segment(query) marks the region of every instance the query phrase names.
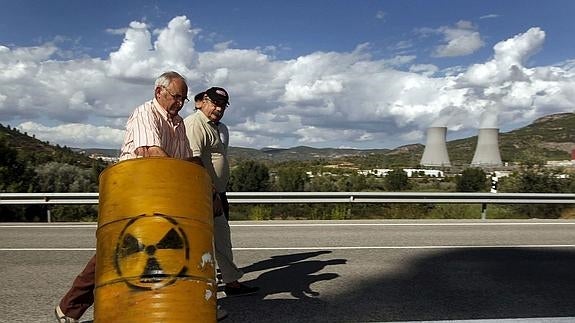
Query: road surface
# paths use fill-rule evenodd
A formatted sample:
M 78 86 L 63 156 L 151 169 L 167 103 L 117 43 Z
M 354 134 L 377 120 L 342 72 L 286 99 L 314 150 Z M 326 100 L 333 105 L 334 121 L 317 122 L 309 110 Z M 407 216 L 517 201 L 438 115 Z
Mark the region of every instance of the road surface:
M 417 221 L 366 220 L 362 221 L 289 221 L 231 222 L 236 262 L 246 273 L 243 281 L 261 287 L 261 292 L 254 296 L 227 298 L 221 293 L 219 303 L 231 314 L 225 322 L 373 322 L 425 321 L 474 322 L 575 322 L 575 220 L 535 220 L 513 221 L 449 220 Z M 2 282 L 0 292 L 0 322 L 53 322 L 53 308 L 95 250 L 96 224 L 61 223 L 49 224 L 0 224 L 0 271 Z M 90 310 L 81 322 L 91 322 L 93 316 Z

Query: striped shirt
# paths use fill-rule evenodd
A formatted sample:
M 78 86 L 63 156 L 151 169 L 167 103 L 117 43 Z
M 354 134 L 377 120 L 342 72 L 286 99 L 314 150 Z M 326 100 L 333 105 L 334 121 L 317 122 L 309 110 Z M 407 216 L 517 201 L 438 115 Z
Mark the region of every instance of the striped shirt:
M 182 159 L 188 158 L 192 156 L 184 125 L 183 120 L 179 115 L 169 118 L 167 111 L 160 107 L 159 103 L 154 99 L 143 104 L 136 108 L 128 120 L 126 126 L 126 131 L 120 155 L 120 160 L 136 158 L 135 150 L 139 147 L 157 146 L 164 150 L 170 157 Z

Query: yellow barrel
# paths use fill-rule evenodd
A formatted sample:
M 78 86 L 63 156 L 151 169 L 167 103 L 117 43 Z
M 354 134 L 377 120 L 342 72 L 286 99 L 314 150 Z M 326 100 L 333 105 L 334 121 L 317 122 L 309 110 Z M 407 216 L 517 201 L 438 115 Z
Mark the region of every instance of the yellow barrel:
M 108 168 L 100 175 L 98 228 L 97 233 L 95 307 L 94 321 L 98 323 L 121 322 L 125 323 L 168 322 L 216 322 L 216 300 L 217 286 L 215 280 L 214 254 L 212 241 L 213 233 L 212 199 L 211 182 L 209 176 L 203 167 L 183 160 L 159 157 L 134 159 L 120 162 Z

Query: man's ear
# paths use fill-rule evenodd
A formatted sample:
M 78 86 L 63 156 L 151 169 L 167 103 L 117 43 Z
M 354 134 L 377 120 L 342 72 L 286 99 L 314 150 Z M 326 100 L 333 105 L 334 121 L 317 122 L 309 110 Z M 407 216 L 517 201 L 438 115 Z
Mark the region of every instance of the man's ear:
M 154 96 L 156 100 L 159 99 L 161 90 L 162 90 L 160 86 L 159 86 L 155 88 L 154 92 Z

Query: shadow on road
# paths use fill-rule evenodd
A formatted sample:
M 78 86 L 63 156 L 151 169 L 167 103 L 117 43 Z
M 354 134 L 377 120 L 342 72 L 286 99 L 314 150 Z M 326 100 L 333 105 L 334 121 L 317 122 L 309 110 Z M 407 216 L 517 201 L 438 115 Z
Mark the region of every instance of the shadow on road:
M 338 265 L 344 265 L 348 262 L 344 259 L 312 260 L 319 255 L 324 259 L 331 251 L 323 251 L 276 256 L 244 268 L 246 272 L 262 270 L 262 274 L 248 283 L 262 287 L 261 292 L 255 296 L 220 299 L 219 303 L 231 313 L 226 322 L 349 322 L 475 319 L 520 318 L 531 317 L 575 317 L 573 302 L 575 298 L 575 252 L 570 250 L 487 248 L 483 249 L 462 249 L 453 251 L 428 253 L 403 266 L 400 272 L 394 272 L 393 276 L 383 276 L 360 282 L 345 292 L 337 291 L 345 277 L 337 274 Z M 322 295 L 313 290 L 313 284 L 320 281 L 328 285 L 329 295 Z M 273 297 L 278 293 L 289 293 L 289 296 Z

